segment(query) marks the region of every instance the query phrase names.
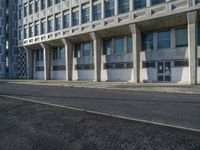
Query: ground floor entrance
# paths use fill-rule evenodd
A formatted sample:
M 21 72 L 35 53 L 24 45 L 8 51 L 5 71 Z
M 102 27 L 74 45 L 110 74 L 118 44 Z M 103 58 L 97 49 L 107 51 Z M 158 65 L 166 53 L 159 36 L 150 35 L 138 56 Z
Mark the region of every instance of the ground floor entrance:
M 158 62 L 158 67 L 157 65 L 158 73 L 158 82 L 170 82 L 171 80 L 171 62 L 169 61 L 162 61 Z

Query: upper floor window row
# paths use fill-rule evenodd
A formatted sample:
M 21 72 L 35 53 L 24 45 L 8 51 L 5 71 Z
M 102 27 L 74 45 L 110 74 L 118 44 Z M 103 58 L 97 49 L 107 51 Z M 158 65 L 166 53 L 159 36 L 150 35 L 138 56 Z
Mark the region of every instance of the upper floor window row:
M 131 7 L 135 10 L 141 9 L 147 7 L 149 4 L 153 6 L 154 5 L 160 4 L 166 2 L 166 0 L 151 0 L 150 1 L 150 3 L 146 2 L 150 0 L 147 0 L 133 0 L 133 4 L 131 4 L 131 0 L 104 0 L 104 14 L 105 18 L 108 17 L 114 16 L 116 14 L 120 14 L 125 13 L 131 10 L 130 6 Z M 24 6 L 24 16 L 25 18 L 28 14 L 29 15 L 33 14 L 33 12 L 37 12 L 40 10 L 42 10 L 48 7 L 50 7 L 61 2 L 66 0 L 34 0 L 36 1 L 32 1 L 29 3 L 25 3 Z M 96 5 L 92 8 L 96 11 L 94 16 L 95 20 L 97 16 L 98 19 L 99 15 L 98 12 L 100 12 L 101 6 L 99 6 L 103 4 L 100 3 L 99 5 Z

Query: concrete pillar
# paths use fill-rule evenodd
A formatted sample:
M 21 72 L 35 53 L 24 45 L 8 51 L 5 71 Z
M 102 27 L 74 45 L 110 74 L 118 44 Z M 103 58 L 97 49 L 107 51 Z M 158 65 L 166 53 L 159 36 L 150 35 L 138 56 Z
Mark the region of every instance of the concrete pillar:
M 93 50 L 94 56 L 93 54 L 94 60 L 94 81 L 101 81 L 101 39 L 97 33 L 93 32 L 91 33 L 90 34 L 90 35 L 93 40 Z
M 146 7 L 150 7 L 151 5 L 151 0 L 146 0 Z
M 72 75 L 73 69 L 72 71 L 73 67 L 73 45 L 71 41 L 67 39 L 63 38 L 65 39 L 62 39 L 62 41 L 65 46 L 65 60 L 66 76 L 66 80 L 68 81 L 72 80 Z
M 101 14 L 103 20 L 105 18 L 104 9 L 104 0 L 101 0 Z
M 44 60 L 43 58 L 44 66 L 44 80 L 50 80 L 51 78 L 51 53 L 50 46 L 49 48 L 46 44 L 42 43 L 40 44 L 43 49 L 43 54 Z
M 141 42 L 141 34 L 139 29 L 137 25 L 136 24 L 132 24 L 130 25 L 129 26 L 129 27 L 132 33 L 133 49 L 133 61 L 134 75 L 133 82 L 135 83 L 139 83 L 140 81 L 140 58 Z
M 118 0 L 115 0 L 114 3 L 114 15 L 118 15 Z
M 130 0 L 129 4 L 130 10 L 131 11 L 133 11 L 134 7 L 134 0 Z
M 27 67 L 27 78 L 29 79 L 33 79 L 33 69 L 34 59 L 33 59 L 34 57 L 33 53 L 34 54 L 32 50 L 30 49 L 25 47 L 27 59 L 27 65 L 26 63 Z
M 188 29 L 188 50 L 189 66 L 189 84 L 197 84 L 197 11 L 191 11 L 193 12 L 189 12 L 187 13 Z
M 90 18 L 90 22 L 92 22 L 93 18 L 93 0 L 90 0 L 90 8 L 89 12 L 90 10 L 89 14 Z

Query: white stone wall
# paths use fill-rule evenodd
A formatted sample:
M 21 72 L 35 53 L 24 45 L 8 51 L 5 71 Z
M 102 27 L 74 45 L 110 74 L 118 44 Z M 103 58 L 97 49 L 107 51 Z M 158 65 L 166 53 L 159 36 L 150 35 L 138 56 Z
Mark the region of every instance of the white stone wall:
M 34 79 L 40 80 L 44 80 L 44 71 L 35 71 L 34 75 Z
M 73 80 L 94 80 L 94 70 L 74 70 L 73 73 Z
M 51 74 L 51 79 L 56 80 L 65 80 L 66 78 L 66 71 L 52 71 Z
M 197 70 L 197 82 L 200 83 L 200 67 L 198 67 Z
M 157 82 L 157 68 L 141 68 L 140 73 L 140 82 L 144 83 L 148 82 L 147 83 Z
M 173 67 L 172 70 L 171 74 L 171 78 L 173 83 L 189 83 L 189 67 Z
M 104 81 L 124 81 L 129 82 L 133 80 L 133 69 L 108 69 L 106 70 L 105 68 L 103 71 L 102 69 L 101 76 L 101 80 Z

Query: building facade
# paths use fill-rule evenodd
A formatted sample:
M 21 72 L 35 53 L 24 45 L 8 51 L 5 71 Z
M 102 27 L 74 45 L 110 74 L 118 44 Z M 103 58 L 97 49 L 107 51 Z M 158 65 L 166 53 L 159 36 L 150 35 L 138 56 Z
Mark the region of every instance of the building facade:
M 18 8 L 18 3 L 17 1 L 5 0 L 0 0 L 0 46 L 0 78 L 17 78 L 18 76 L 18 51 L 18 26 L 17 21 L 18 23 L 18 16 L 17 18 Z
M 184 83 L 193 84 L 200 83 L 200 48 L 197 46 L 200 45 L 200 27 L 198 25 L 200 6 L 200 0 L 21 0 L 19 4 L 19 46 L 27 51 L 27 61 L 28 77 L 31 79 L 56 80 L 81 80 L 104 81 L 121 81 L 138 83 L 155 82 Z

